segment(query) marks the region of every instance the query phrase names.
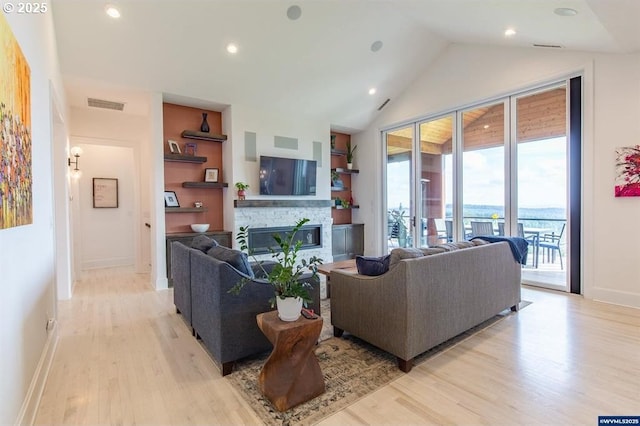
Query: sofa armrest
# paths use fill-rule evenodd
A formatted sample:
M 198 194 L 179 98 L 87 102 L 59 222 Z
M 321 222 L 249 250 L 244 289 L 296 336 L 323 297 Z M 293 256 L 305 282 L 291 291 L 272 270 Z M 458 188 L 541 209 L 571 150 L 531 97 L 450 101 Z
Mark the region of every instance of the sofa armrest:
M 330 275 L 331 289 L 331 322 L 333 326 L 351 333 L 397 356 L 403 357 L 406 352 L 406 341 L 408 323 L 407 318 L 407 301 L 405 279 L 405 266 L 400 264 L 381 276 L 366 276 L 339 270 L 332 271 Z

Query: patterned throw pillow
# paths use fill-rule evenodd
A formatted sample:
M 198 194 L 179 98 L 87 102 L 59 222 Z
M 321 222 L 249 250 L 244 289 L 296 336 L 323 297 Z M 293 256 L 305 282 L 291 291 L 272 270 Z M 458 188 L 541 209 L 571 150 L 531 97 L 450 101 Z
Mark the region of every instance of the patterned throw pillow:
M 252 278 L 254 278 L 254 273 L 249 263 L 247 254 L 237 250 L 235 250 L 221 246 L 213 246 L 206 254 L 222 261 L 226 262 L 239 271 Z
M 358 273 L 362 275 L 375 276 L 381 275 L 388 271 L 389 267 L 390 255 L 387 255 L 379 257 L 367 257 L 358 255 L 356 258 L 356 264 Z

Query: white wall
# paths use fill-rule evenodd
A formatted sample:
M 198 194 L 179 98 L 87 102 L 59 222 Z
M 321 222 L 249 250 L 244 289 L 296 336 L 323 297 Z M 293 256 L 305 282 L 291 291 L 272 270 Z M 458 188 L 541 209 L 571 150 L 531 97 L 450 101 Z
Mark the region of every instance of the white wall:
M 234 230 L 234 215 L 233 200 L 237 198 L 233 184 L 238 181 L 246 182 L 251 186 L 247 192 L 247 199 L 257 198 L 264 199 L 277 197 L 260 196 L 258 175 L 260 155 L 265 155 L 304 159 L 313 159 L 313 142 L 322 142 L 322 160 L 317 169 L 317 192 L 315 197 L 303 196 L 280 197 L 290 199 L 312 199 L 327 200 L 331 199 L 330 186 L 330 150 L 329 146 L 330 126 L 329 122 L 314 120 L 302 115 L 281 114 L 241 105 L 234 105 L 223 112 L 223 131 L 228 133 L 229 139 L 223 146 L 224 168 L 224 181 L 229 183 L 230 187 L 225 193 L 224 204 L 225 229 Z M 252 132 L 256 134 L 257 162 L 245 161 L 245 132 Z M 298 149 L 294 150 L 274 147 L 274 136 L 298 138 Z
M 45 327 L 47 320 L 55 316 L 55 271 L 53 191 L 53 138 L 50 82 L 53 91 L 64 105 L 64 95 L 57 62 L 51 13 L 34 15 L 4 14 L 30 66 L 31 71 L 33 204 L 33 224 L 19 227 L 0 230 L 0 279 L 2 284 L 3 306 L 0 310 L 0 345 L 3 357 L 0 372 L 0 424 L 12 424 L 17 421 L 31 421 L 37 399 L 43 384 L 44 370 L 55 343 L 55 333 L 48 336 Z
M 149 143 L 149 117 L 127 114 L 122 112 L 96 109 L 72 108 L 70 121 L 71 145 L 79 145 L 85 150 L 80 160 L 82 176 L 74 189 L 73 211 L 78 219 L 74 223 L 75 248 L 74 253 L 77 266 L 82 269 L 134 264 L 138 272 L 149 272 L 151 251 L 149 230 L 143 224 L 149 221 L 149 192 L 148 181 L 150 173 L 150 167 L 142 167 L 142 163 L 149 164 L 141 157 L 147 152 Z M 94 209 L 92 205 L 92 177 L 114 177 L 119 179 L 120 208 L 116 209 Z
M 134 265 L 135 259 L 135 188 L 137 188 L 137 179 L 133 148 L 103 145 L 94 145 L 78 142 L 90 140 L 86 138 L 71 138 L 72 145 L 83 148 L 83 154 L 79 161 L 83 176 L 78 180 L 77 191 L 74 195 L 74 201 L 79 205 L 79 219 L 75 224 L 75 234 L 79 239 L 79 249 L 75 254 L 82 270 L 117 266 Z M 118 208 L 93 208 L 93 178 L 118 178 Z
M 573 74 L 582 73 L 584 86 L 583 181 L 583 289 L 585 296 L 610 302 L 640 307 L 640 292 L 639 279 L 640 252 L 637 248 L 640 230 L 636 225 L 640 204 L 640 198 L 617 199 L 613 197 L 614 161 L 614 147 L 638 144 L 640 139 L 640 55 L 610 55 L 576 52 L 453 45 L 448 48 L 434 65 L 399 97 L 391 101 L 377 120 L 366 130 L 352 137 L 353 141 L 361 147 L 358 151 L 359 178 L 353 183 L 362 207 L 354 215 L 354 220 L 366 223 L 366 253 L 378 254 L 382 246 L 381 188 L 383 184 L 380 172 L 383 153 L 379 130 L 394 124 L 429 115 L 527 88 Z

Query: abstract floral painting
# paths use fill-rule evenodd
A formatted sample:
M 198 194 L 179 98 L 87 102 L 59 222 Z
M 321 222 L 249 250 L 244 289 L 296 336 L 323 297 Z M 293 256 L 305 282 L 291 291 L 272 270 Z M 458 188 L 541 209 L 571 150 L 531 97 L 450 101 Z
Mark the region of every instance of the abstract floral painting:
M 0 13 L 0 172 L 0 229 L 15 227 L 32 223 L 32 149 L 31 126 L 30 83 L 30 68 L 5 18 L 4 14 Z
M 615 197 L 640 196 L 640 144 L 632 147 L 621 147 L 616 149 L 616 168 Z

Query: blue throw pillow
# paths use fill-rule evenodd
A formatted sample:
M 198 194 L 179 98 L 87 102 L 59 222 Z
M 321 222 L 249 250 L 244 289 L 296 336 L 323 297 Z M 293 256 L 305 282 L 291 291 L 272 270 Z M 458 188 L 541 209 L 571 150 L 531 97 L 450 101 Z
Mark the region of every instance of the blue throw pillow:
M 387 255 L 379 257 L 367 257 L 358 255 L 356 258 L 356 263 L 357 269 L 359 274 L 363 275 L 374 276 L 382 275 L 389 270 L 390 256 L 391 255 Z
M 252 278 L 254 278 L 254 272 L 249 263 L 247 253 L 217 245 L 211 248 L 206 254 L 227 263 L 239 271 Z

